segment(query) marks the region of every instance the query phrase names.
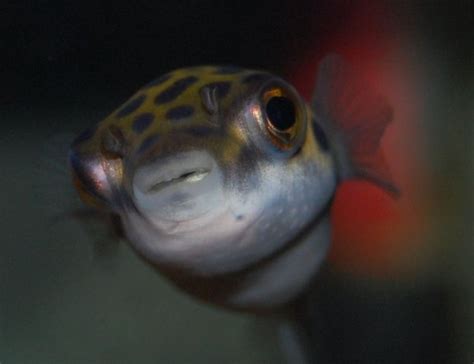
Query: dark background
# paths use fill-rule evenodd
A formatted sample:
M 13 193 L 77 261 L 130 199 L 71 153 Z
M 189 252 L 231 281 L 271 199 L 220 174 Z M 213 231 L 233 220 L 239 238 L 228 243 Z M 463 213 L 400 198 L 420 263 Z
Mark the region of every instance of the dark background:
M 2 14 L 3 47 L 6 60 L 3 68 L 7 84 L 13 86 L 13 92 L 6 94 L 8 103 L 18 103 L 18 97 L 26 98 L 29 104 L 77 105 L 92 104 L 96 98 L 127 97 L 131 91 L 167 70 L 190 65 L 213 63 L 227 63 L 281 70 L 292 51 L 305 48 L 314 30 L 341 26 L 339 18 L 346 9 L 344 4 L 342 14 L 333 12 L 331 5 L 303 2 L 299 5 L 282 2 L 274 2 L 152 1 L 122 2 L 80 1 L 39 1 L 28 3 L 13 3 Z M 318 15 L 314 20 L 304 17 L 308 10 Z
M 110 257 L 99 258 L 78 224 L 70 221 L 52 225 L 46 221 L 51 207 L 50 195 L 61 194 L 62 188 L 53 177 L 40 188 L 36 188 L 45 140 L 59 131 L 77 131 L 100 120 L 132 94 L 140 86 L 170 69 L 197 64 L 236 64 L 253 68 L 264 68 L 287 77 L 301 62 L 305 50 L 312 49 L 317 55 L 331 50 L 328 38 L 346 28 L 349 15 L 362 6 L 371 9 L 368 1 L 248 1 L 230 2 L 204 1 L 3 1 L 0 5 L 0 115 L 3 130 L 0 139 L 2 231 L 0 265 L 0 363 L 126 363 L 135 362 L 284 363 L 273 324 L 203 306 L 177 292 L 134 256 L 122 243 Z M 432 77 L 419 87 L 425 98 L 425 123 L 436 196 L 432 206 L 442 212 L 433 241 L 443 243 L 431 272 L 415 282 L 369 281 L 338 273 L 326 267 L 318 278 L 314 311 L 308 322 L 320 362 L 353 363 L 471 363 L 474 359 L 474 308 L 472 224 L 472 157 L 473 23 L 473 3 L 468 1 L 387 2 L 386 11 L 369 15 L 380 20 L 374 32 L 397 32 Z

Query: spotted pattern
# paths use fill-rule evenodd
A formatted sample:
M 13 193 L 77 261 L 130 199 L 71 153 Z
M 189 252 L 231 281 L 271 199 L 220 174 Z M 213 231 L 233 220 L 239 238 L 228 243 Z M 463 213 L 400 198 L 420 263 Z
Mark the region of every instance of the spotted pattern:
M 121 118 L 129 115 L 135 111 L 142 105 L 146 98 L 146 96 L 142 94 L 134 98 L 127 103 L 118 111 L 116 117 Z
M 182 105 L 180 106 L 174 107 L 167 111 L 165 117 L 170 120 L 177 120 L 189 117 L 190 116 L 194 113 L 194 107 L 190 105 Z
M 176 81 L 170 86 L 157 95 L 154 100 L 155 104 L 159 105 L 170 102 L 176 99 L 180 95 L 190 86 L 196 82 L 198 78 L 194 76 L 189 76 L 184 78 L 183 78 Z
M 157 134 L 153 134 L 144 139 L 137 151 L 139 155 L 145 152 L 155 144 L 159 139 L 159 135 Z
M 161 85 L 162 84 L 169 80 L 171 77 L 171 73 L 170 73 L 163 75 L 152 81 L 143 87 L 145 88 L 149 88 Z
M 210 127 L 200 126 L 193 126 L 195 127 L 190 127 L 183 130 L 182 131 L 187 134 L 189 134 L 196 137 L 207 137 L 215 133 L 215 129 Z
M 218 98 L 224 98 L 229 92 L 231 85 L 231 83 L 226 81 L 223 81 L 219 82 L 213 82 L 203 86 L 201 90 L 206 87 L 210 89 L 217 89 L 217 94 Z
M 198 139 L 215 138 L 222 138 L 226 136 L 228 123 L 225 122 L 224 112 L 233 105 L 232 101 L 241 97 L 244 92 L 255 92 L 249 88 L 259 85 L 269 77 L 268 73 L 257 70 L 248 70 L 234 66 L 213 66 L 195 67 L 173 71 L 156 78 L 114 112 L 105 123 L 109 125 L 118 125 L 125 133 L 128 145 L 138 154 L 144 156 L 153 149 L 153 146 L 160 142 L 163 133 L 174 133 L 178 136 L 194 137 Z M 79 144 L 90 139 L 104 137 L 102 132 L 98 134 L 95 128 L 86 131 L 75 140 Z M 206 90 L 212 103 L 211 107 L 213 112 L 209 113 L 202 99 L 203 90 Z
M 154 114 L 152 113 L 142 113 L 144 114 L 139 114 L 134 120 L 132 126 L 133 131 L 137 133 L 141 133 L 147 129 L 150 126 L 154 119 Z

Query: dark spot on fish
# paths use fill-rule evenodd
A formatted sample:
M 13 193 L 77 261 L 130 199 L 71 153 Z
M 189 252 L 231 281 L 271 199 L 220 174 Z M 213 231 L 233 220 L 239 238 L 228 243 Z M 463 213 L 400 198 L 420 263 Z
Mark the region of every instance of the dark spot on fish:
M 318 142 L 322 149 L 325 151 L 329 150 L 329 142 L 325 133 L 321 127 L 318 123 L 314 121 L 313 124 L 314 135 L 315 135 Z
M 189 76 L 184 78 L 183 78 L 176 81 L 170 86 L 163 91 L 155 97 L 154 102 L 158 105 L 170 102 L 174 100 L 186 90 L 190 86 L 196 82 L 198 78 L 194 76 Z
M 86 141 L 90 139 L 94 135 L 96 128 L 97 127 L 91 127 L 87 129 L 80 134 L 73 140 L 72 145 L 77 145 Z
M 215 128 L 194 126 L 196 127 L 190 127 L 183 130 L 184 133 L 189 134 L 193 136 L 200 137 L 207 137 L 215 133 Z
M 257 72 L 259 73 L 252 73 L 246 76 L 242 79 L 242 83 L 246 84 L 251 83 L 258 82 L 263 80 L 269 76 L 267 74 L 262 72 Z
M 172 108 L 166 112 L 165 117 L 170 120 L 177 120 L 185 118 L 191 116 L 194 112 L 194 108 L 190 105 L 181 105 L 183 106 L 179 106 Z
M 142 113 L 144 114 L 139 114 L 134 120 L 132 126 L 132 128 L 135 132 L 140 133 L 147 129 L 154 119 L 154 114 L 150 113 Z
M 201 90 L 206 87 L 210 89 L 210 90 L 215 89 L 217 90 L 217 97 L 220 98 L 224 98 L 228 93 L 230 89 L 231 85 L 231 83 L 226 81 L 222 81 L 220 82 L 216 82 L 210 83 L 202 87 Z
M 146 96 L 142 94 L 142 95 L 136 97 L 128 102 L 117 112 L 116 116 L 120 118 L 124 117 L 131 114 L 132 113 L 138 109 L 143 103 L 146 98 Z
M 241 220 L 245 217 L 242 215 L 238 215 L 234 218 L 236 218 L 236 220 L 240 221 Z
M 240 67 L 232 65 L 225 65 L 227 66 L 223 66 L 217 67 L 214 73 L 219 74 L 235 74 L 243 71 L 244 70 Z
M 145 152 L 146 151 L 156 143 L 159 139 L 159 135 L 158 134 L 154 134 L 149 136 L 141 143 L 141 144 L 137 152 L 140 154 Z
M 163 75 L 145 85 L 144 88 L 148 88 L 158 86 L 164 83 L 170 79 L 171 77 L 171 73 L 170 73 Z
M 254 148 L 247 146 L 242 146 L 239 151 L 235 159 L 235 164 L 240 166 L 239 170 L 238 175 L 231 175 L 230 177 L 232 182 L 238 190 L 243 192 L 251 190 L 258 187 L 260 183 L 260 178 L 258 173 L 254 173 L 257 167 L 258 163 L 258 158 L 256 158 Z

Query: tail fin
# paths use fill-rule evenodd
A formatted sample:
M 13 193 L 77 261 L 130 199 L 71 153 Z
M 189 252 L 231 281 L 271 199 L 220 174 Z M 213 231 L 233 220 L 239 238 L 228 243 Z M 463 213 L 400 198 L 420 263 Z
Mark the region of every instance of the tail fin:
M 339 177 L 343 180 L 354 178 L 362 178 L 370 181 L 381 187 L 397 198 L 399 191 L 393 182 L 387 167 L 380 146 L 381 139 L 386 128 L 392 119 L 393 113 L 392 109 L 385 100 L 360 79 L 345 61 L 336 55 L 330 55 L 323 59 L 320 65 L 315 92 L 312 103 L 313 109 L 319 120 L 329 137 L 332 148 L 335 154 Z

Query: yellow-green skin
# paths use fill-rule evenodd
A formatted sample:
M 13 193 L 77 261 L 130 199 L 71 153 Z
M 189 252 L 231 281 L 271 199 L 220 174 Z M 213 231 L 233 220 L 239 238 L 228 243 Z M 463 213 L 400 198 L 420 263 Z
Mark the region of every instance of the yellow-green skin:
M 221 305 L 238 309 L 263 310 L 285 304 L 303 290 L 317 270 L 329 244 L 328 206 L 337 184 L 334 158 L 315 122 L 319 118 L 288 83 L 266 72 L 230 67 L 203 66 L 176 70 L 167 74 L 141 89 L 122 106 L 95 127 L 81 134 L 71 146 L 70 159 L 76 186 L 84 201 L 117 214 L 121 217 L 127 239 L 139 254 L 183 289 L 200 298 Z M 291 136 L 286 139 L 274 135 L 269 129 L 265 106 L 266 100 L 274 94 L 282 94 L 293 101 L 297 120 Z

